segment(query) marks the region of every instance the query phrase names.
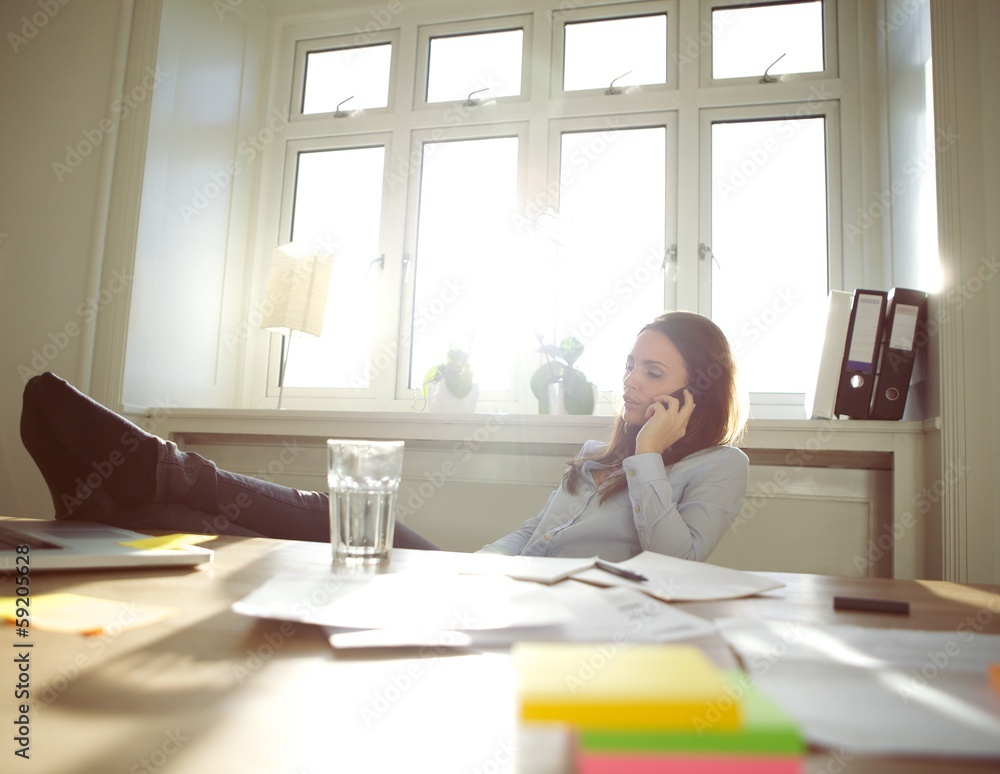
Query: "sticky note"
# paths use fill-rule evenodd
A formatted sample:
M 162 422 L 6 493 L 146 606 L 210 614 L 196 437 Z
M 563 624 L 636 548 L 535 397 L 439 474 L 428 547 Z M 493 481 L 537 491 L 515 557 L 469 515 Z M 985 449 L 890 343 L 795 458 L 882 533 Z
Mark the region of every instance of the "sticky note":
M 696 647 L 687 645 L 632 645 L 561 643 L 520 643 L 511 650 L 518 677 L 518 693 L 521 720 L 565 722 L 577 728 L 640 729 L 695 728 L 700 720 L 719 728 L 736 728 L 740 722 L 740 706 L 727 691 L 727 683 L 722 672 Z
M 131 541 L 122 541 L 121 545 L 149 550 L 166 549 L 179 549 L 216 539 L 215 535 L 185 534 L 178 533 L 160 536 L 153 536 Z
M 989 682 L 994 692 L 1000 695 L 1000 663 L 994 663 L 989 665 L 988 666 L 988 674 Z
M 68 593 L 32 595 L 29 622 L 29 629 L 35 628 L 67 633 L 94 634 L 119 631 L 128 628 L 145 625 L 164 619 L 176 612 L 172 608 L 103 599 Z M 15 621 L 16 597 L 0 597 L 0 617 L 11 622 Z
M 731 699 L 740 703 L 742 719 L 739 728 L 720 728 L 705 718 L 690 728 L 658 730 L 606 729 L 584 730 L 579 733 L 579 746 L 583 752 L 612 757 L 616 754 L 658 755 L 800 756 L 805 752 L 805 744 L 797 725 L 784 710 L 768 697 L 759 692 L 747 675 L 736 671 L 726 671 Z

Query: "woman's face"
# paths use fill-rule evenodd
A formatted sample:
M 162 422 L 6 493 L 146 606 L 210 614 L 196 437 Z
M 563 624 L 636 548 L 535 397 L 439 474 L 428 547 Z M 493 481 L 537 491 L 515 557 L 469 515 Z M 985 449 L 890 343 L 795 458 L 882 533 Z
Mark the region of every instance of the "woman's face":
M 623 418 L 629 425 L 640 426 L 646 422 L 646 409 L 653 403 L 688 385 L 688 375 L 685 361 L 668 336 L 658 331 L 647 330 L 640 333 L 627 359 L 623 383 Z

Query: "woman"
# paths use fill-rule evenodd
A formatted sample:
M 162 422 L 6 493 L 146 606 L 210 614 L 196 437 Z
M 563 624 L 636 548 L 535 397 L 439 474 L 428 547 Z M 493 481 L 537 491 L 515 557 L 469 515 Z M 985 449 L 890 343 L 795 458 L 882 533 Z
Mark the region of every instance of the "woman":
M 626 365 L 623 406 L 609 444 L 588 441 L 542 512 L 519 529 L 482 550 L 510 554 L 593 556 L 619 561 L 647 549 L 691 559 L 706 559 L 737 513 L 747 486 L 747 456 L 731 445 L 740 435 L 732 356 L 724 336 L 709 319 L 689 313 L 676 312 L 663 315 L 641 331 Z M 302 491 L 221 470 L 213 462 L 148 433 L 95 402 L 52 373 L 32 378 L 25 387 L 21 426 L 22 440 L 48 484 L 58 518 L 88 519 L 133 528 L 329 541 L 328 496 Z M 397 524 L 394 546 L 427 549 L 435 546 L 405 526 Z
M 705 560 L 725 534 L 742 505 L 748 478 L 748 458 L 733 445 L 742 434 L 743 424 L 737 398 L 732 352 L 721 330 L 707 318 L 686 311 L 663 314 L 641 330 L 626 361 L 622 410 L 616 419 L 610 443 L 588 442 L 566 471 L 561 485 L 551 496 L 539 515 L 527 521 L 520 529 L 484 547 L 483 551 L 510 554 L 587 557 L 595 555 L 616 562 L 648 550 L 692 560 Z

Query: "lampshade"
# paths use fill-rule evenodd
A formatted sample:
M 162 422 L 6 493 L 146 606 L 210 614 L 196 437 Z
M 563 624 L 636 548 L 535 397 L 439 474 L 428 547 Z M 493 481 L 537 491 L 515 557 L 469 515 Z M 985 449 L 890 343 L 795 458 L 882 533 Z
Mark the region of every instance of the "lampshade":
M 331 276 L 332 261 L 329 255 L 318 255 L 313 251 L 292 242 L 277 248 L 273 253 L 268 280 L 261 328 L 297 330 L 316 336 L 321 336 Z

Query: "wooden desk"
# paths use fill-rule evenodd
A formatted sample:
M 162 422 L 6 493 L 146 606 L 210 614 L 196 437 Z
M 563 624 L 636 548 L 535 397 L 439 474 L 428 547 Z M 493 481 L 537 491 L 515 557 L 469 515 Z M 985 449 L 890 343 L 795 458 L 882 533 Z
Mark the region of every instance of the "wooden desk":
M 121 601 L 121 622 L 129 621 L 135 602 L 175 607 L 177 615 L 152 625 L 90 637 L 31 630 L 29 639 L 16 638 L 13 626 L 4 627 L 2 670 L 2 771 L 127 774 L 226 772 L 286 774 L 321 772 L 510 772 L 516 747 L 513 675 L 506 653 L 458 653 L 403 651 L 365 655 L 334 653 L 316 627 L 253 619 L 231 613 L 230 606 L 275 573 L 297 569 L 307 545 L 260 539 L 219 538 L 214 565 L 194 570 L 36 573 L 31 576 L 31 594 L 72 592 Z M 787 587 L 752 599 L 682 605 L 687 610 L 709 618 L 732 615 L 898 627 L 952 630 L 971 620 L 983 632 L 1000 633 L 1000 595 L 994 590 L 937 582 L 776 574 Z M 807 772 L 890 772 L 997 771 L 1000 762 L 851 759 L 820 751 L 809 755 Z M 14 658 L 30 641 L 30 762 L 14 759 L 11 728 L 17 726 L 18 708 L 11 689 L 18 679 Z M 832 611 L 834 594 L 883 597 L 910 601 L 910 617 Z M 715 638 L 701 643 L 721 664 L 733 663 L 728 650 Z M 0 582 L 2 595 L 14 594 L 12 578 Z

